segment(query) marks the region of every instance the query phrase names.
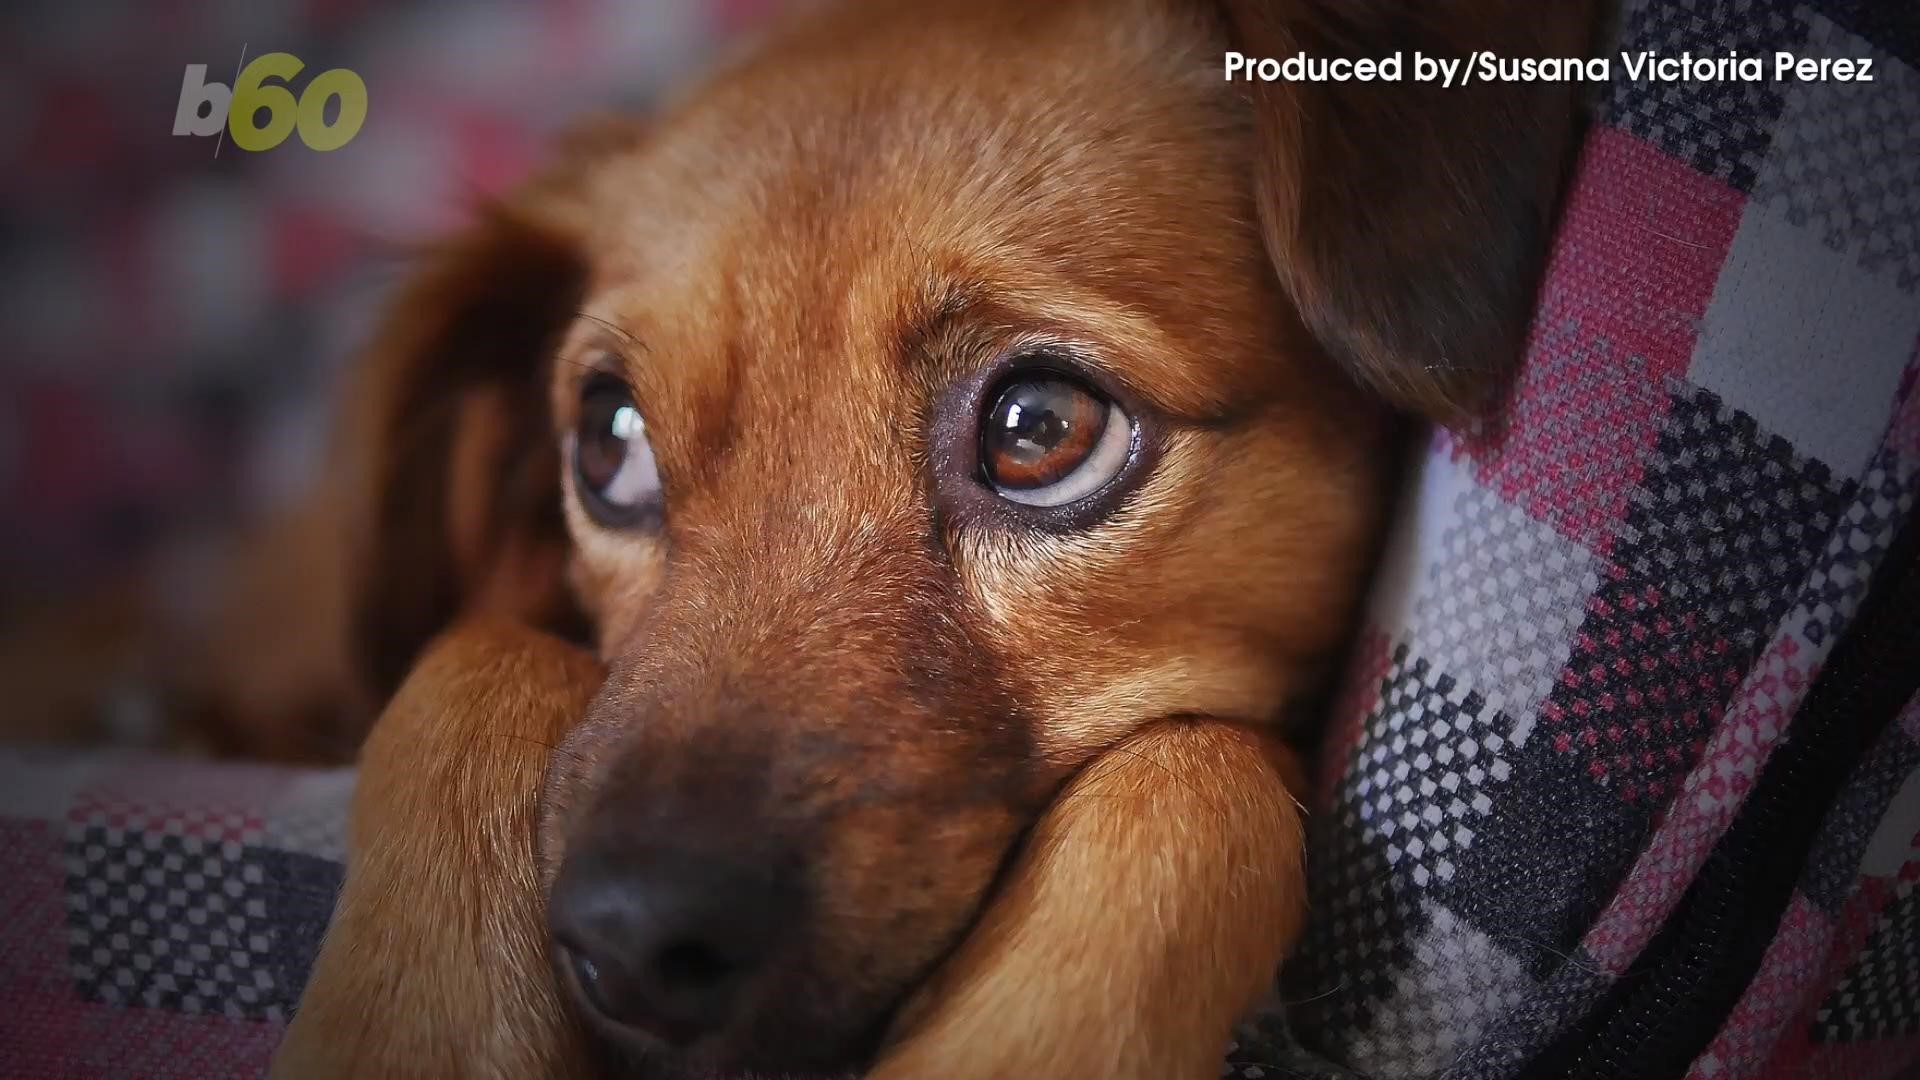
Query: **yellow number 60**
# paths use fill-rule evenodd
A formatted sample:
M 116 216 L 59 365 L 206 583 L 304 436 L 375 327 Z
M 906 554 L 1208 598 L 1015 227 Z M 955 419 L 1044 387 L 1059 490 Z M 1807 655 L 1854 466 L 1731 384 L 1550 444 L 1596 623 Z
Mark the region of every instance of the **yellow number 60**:
M 303 69 L 304 63 L 289 53 L 277 52 L 261 55 L 245 67 L 236 80 L 229 109 L 229 126 L 235 144 L 243 150 L 258 151 L 275 148 L 297 127 L 302 142 L 313 150 L 328 151 L 342 147 L 358 133 L 366 117 L 368 92 L 362 78 L 348 69 L 331 69 L 313 78 L 298 100 L 285 85 L 262 85 L 268 78 L 288 82 Z M 324 114 L 329 97 L 340 99 L 339 112 L 332 124 L 325 123 Z M 265 124 L 255 123 L 261 109 L 269 114 Z

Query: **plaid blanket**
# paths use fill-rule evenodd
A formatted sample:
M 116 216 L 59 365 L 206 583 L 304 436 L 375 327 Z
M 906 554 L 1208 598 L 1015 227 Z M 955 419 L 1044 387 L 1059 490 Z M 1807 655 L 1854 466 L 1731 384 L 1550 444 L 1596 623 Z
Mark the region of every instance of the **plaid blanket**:
M 1540 297 L 1523 372 L 1500 425 L 1437 435 L 1425 449 L 1331 725 L 1310 841 L 1312 915 L 1304 945 L 1282 981 L 1286 1018 L 1256 1024 L 1233 1054 L 1232 1076 L 1677 1076 L 1723 1078 L 1890 1075 L 1920 1060 L 1920 655 L 1912 514 L 1920 463 L 1920 7 L 1863 0 L 1654 0 L 1625 12 L 1619 51 L 1873 58 L 1876 82 L 1630 83 L 1618 69 L 1584 149 Z M 1864 627 L 1863 598 L 1907 582 Z
M 1310 845 L 1313 920 L 1271 1011 L 1245 1027 L 1223 1071 L 1233 1077 L 1811 1076 L 1890 1077 L 1920 1059 L 1920 675 L 1913 508 L 1920 471 L 1920 21 L 1914 7 L 1867 0 L 1666 0 L 1628 11 L 1620 49 L 1874 58 L 1875 82 L 1630 83 L 1618 72 L 1584 150 L 1543 290 L 1524 370 L 1501 424 L 1436 435 L 1423 451 L 1330 727 Z M 73 757 L 0 755 L 0 1072 L 10 1077 L 259 1075 L 298 994 L 340 879 L 340 827 L 351 774 Z

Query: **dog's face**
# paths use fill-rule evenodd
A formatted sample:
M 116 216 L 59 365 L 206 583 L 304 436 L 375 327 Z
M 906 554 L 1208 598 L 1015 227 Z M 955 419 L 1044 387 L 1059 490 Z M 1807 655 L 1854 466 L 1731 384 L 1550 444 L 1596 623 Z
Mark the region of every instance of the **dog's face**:
M 482 226 L 419 287 L 385 355 L 389 432 L 373 546 L 391 549 L 368 588 L 387 597 L 430 564 L 428 599 L 369 630 L 389 655 L 461 606 L 505 606 L 551 620 L 571 602 L 585 615 L 610 676 L 550 772 L 543 830 L 561 972 L 610 1041 L 643 1057 L 701 1068 L 826 1069 L 859 1061 L 903 997 L 966 932 L 1025 827 L 1074 769 L 1149 721 L 1192 714 L 1267 723 L 1317 680 L 1348 626 L 1382 515 L 1390 409 L 1335 360 L 1364 349 L 1330 338 L 1312 286 L 1338 280 L 1311 221 L 1273 213 L 1275 170 L 1258 108 L 1218 75 L 1229 22 L 1205 4 L 977 4 L 902 13 L 878 4 L 823 17 L 784 37 L 643 133 L 603 136 Z M 408 469 L 424 466 L 447 497 L 408 501 Z M 1392 341 L 1391 314 L 1362 308 L 1360 334 Z
M 766 869 L 789 904 L 723 1028 L 693 1047 L 733 1063 L 819 1065 L 847 1053 L 965 929 L 1018 834 L 1069 770 L 1147 721 L 1185 713 L 1268 721 L 1313 672 L 1345 627 L 1377 517 L 1381 414 L 1290 323 L 1254 222 L 1249 149 L 1195 26 L 1116 29 L 1091 11 L 1050 16 L 1027 41 L 983 20 L 914 36 L 922 64 L 978 73 L 948 82 L 897 64 L 906 23 L 836 36 L 834 49 L 779 54 L 724 82 L 595 179 L 591 283 L 551 371 L 576 593 L 589 608 L 611 676 L 553 783 L 554 847 L 618 863 L 659 859 L 662 845 Z

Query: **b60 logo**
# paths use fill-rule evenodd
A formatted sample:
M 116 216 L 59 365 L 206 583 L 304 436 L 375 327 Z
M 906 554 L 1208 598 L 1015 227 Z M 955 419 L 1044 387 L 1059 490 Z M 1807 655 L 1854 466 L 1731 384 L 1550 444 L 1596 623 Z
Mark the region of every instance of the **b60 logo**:
M 329 151 L 345 145 L 357 134 L 365 120 L 368 98 L 365 82 L 353 71 L 337 67 L 314 76 L 297 97 L 287 84 L 304 68 L 304 63 L 289 53 L 277 52 L 260 55 L 241 70 L 232 89 L 221 83 L 206 81 L 207 64 L 186 65 L 172 134 L 206 136 L 228 131 L 235 145 L 247 151 L 262 151 L 278 146 L 296 128 L 302 142 L 312 150 Z M 326 118 L 328 104 L 337 100 L 338 109 L 330 123 Z

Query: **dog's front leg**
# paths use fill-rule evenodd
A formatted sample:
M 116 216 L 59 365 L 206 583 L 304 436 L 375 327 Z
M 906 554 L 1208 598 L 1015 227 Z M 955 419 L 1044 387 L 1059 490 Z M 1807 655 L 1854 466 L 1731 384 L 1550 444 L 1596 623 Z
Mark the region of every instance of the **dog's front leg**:
M 870 1080 L 991 1080 L 1038 1077 L 1100 1077 L 1104 1080 L 1197 1080 L 1216 1077 L 1233 1024 L 1263 995 L 1305 915 L 1301 811 L 1291 792 L 1300 774 L 1293 755 L 1271 734 L 1222 723 L 1194 721 L 1157 724 L 1089 765 L 1044 815 L 979 926 L 905 1011 Z
M 586 1075 L 580 1035 L 562 1007 L 552 975 L 533 848 L 537 797 L 551 750 L 583 712 L 602 675 L 590 656 L 547 635 L 504 622 L 475 622 L 452 629 L 430 648 L 382 716 L 363 749 L 351 814 L 348 868 L 342 895 L 301 1004 L 271 1071 L 276 1080 L 347 1077 L 540 1078 Z

